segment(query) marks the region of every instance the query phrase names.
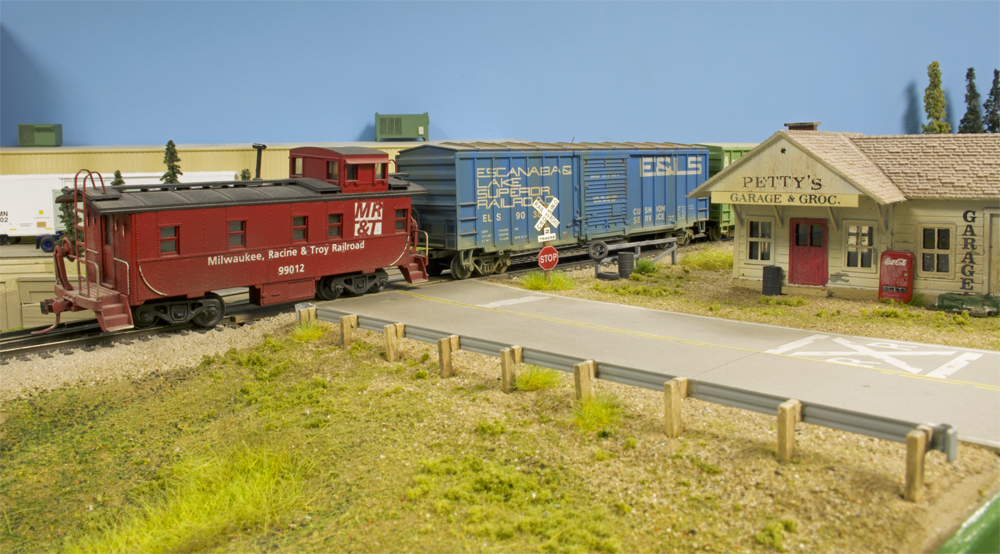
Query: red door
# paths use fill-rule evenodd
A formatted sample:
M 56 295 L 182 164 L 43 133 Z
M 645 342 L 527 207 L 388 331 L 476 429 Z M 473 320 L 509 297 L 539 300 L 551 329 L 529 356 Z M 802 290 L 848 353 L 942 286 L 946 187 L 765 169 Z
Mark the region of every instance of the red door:
M 101 244 L 100 248 L 101 256 L 101 284 L 109 288 L 115 288 L 116 276 L 115 277 L 114 244 L 115 231 L 114 231 L 115 221 L 113 217 L 105 215 L 101 217 Z
M 788 284 L 821 286 L 826 285 L 828 280 L 828 247 L 829 237 L 827 229 L 827 221 L 820 219 L 790 219 L 790 250 Z

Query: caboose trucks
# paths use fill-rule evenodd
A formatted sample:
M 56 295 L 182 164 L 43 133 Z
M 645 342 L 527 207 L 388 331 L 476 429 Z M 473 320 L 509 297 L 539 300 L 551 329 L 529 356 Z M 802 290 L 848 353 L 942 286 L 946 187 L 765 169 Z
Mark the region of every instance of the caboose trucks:
M 55 251 L 57 273 L 56 298 L 42 301 L 42 312 L 57 315 L 64 311 L 94 310 L 104 331 L 149 326 L 159 321 L 178 323 L 190 321 L 202 327 L 212 327 L 222 319 L 226 307 L 213 290 L 248 286 L 251 303 L 263 306 L 314 298 L 335 299 L 342 293 L 359 294 L 382 289 L 389 280 L 385 267 L 398 267 L 408 283 L 426 281 L 426 258 L 417 252 L 417 227 L 410 214 L 411 196 L 425 193 L 423 188 L 388 174 L 388 156 L 380 151 L 360 148 L 300 148 L 291 150 L 291 179 L 267 181 L 229 181 L 212 183 L 102 187 L 93 182 L 64 196 L 63 201 L 77 200 L 78 227 L 84 235 L 75 248 L 83 254 L 77 259 L 68 238 Z M 63 258 L 83 265 L 85 275 L 74 282 L 66 278 Z

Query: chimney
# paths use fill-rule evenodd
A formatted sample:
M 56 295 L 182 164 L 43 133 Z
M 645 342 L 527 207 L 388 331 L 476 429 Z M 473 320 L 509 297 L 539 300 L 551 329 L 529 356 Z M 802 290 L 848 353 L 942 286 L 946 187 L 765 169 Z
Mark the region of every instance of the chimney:
M 784 124 L 789 131 L 818 131 L 818 126 L 822 123 L 817 121 L 818 122 L 800 122 L 786 123 Z

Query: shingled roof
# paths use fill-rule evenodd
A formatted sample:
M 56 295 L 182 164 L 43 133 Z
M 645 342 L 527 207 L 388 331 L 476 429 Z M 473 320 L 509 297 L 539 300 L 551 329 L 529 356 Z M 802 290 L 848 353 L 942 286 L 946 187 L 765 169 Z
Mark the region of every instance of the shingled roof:
M 891 203 L 907 199 L 925 199 L 1000 198 L 1000 134 L 901 135 L 867 136 L 855 133 L 808 131 L 779 131 L 784 135 L 812 152 L 845 174 L 871 194 Z

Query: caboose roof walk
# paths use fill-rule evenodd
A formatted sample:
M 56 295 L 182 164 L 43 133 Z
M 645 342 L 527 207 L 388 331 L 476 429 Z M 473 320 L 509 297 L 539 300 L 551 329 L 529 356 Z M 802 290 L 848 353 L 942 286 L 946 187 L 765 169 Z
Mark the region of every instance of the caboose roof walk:
M 388 192 L 343 193 L 340 186 L 317 179 L 304 178 L 269 181 L 231 181 L 193 184 L 145 185 L 107 187 L 106 192 L 96 189 L 88 188 L 86 193 L 88 202 L 94 210 L 102 214 L 133 213 L 200 208 L 206 208 L 287 203 L 291 201 L 319 201 L 385 198 L 426 194 L 426 190 L 418 185 L 390 176 Z M 72 194 L 60 198 L 68 201 Z

